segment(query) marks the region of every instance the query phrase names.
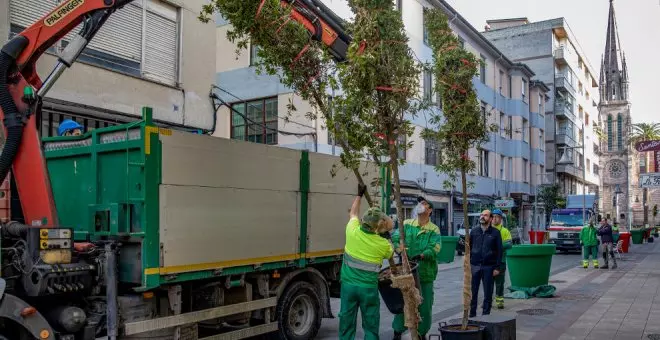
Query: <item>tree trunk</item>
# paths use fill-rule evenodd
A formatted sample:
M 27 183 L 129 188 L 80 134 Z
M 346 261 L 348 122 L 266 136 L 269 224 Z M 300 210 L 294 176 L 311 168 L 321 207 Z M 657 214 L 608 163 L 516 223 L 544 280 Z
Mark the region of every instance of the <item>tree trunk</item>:
M 465 170 L 461 170 L 461 176 L 463 199 L 463 208 L 465 232 L 465 251 L 463 267 L 464 267 L 463 301 L 463 308 L 462 329 L 466 330 L 469 318 L 469 310 L 472 297 L 471 288 L 472 272 L 471 274 L 470 255 L 471 248 L 470 239 L 470 233 L 471 229 L 469 224 L 468 215 L 468 203 L 467 182 L 467 178 Z

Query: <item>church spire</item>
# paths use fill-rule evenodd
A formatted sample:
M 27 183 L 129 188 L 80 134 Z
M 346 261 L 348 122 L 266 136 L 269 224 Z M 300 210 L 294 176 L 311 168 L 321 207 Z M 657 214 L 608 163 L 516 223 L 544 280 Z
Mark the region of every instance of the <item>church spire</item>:
M 627 68 L 624 55 L 622 54 L 621 43 L 619 38 L 613 0 L 609 0 L 610 4 L 606 39 L 605 50 L 601 66 L 601 75 L 600 79 L 601 95 L 601 100 L 607 101 L 618 100 L 627 100 L 628 96 L 627 75 Z

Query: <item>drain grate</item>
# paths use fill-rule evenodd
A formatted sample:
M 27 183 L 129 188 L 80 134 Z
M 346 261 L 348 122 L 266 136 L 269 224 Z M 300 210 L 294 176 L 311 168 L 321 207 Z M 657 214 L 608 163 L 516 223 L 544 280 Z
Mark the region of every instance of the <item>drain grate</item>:
M 517 311 L 518 314 L 529 315 L 550 315 L 555 313 L 551 310 L 547 309 L 525 309 Z
M 648 339 L 653 340 L 660 340 L 660 334 L 649 334 L 647 335 Z

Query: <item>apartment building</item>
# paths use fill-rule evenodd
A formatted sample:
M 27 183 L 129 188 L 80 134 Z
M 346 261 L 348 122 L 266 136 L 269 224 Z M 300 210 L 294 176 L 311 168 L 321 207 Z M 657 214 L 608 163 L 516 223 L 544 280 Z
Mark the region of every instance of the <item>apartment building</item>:
M 84 51 L 75 65 L 62 76 L 44 99 L 41 134 L 46 137 L 56 134 L 59 123 L 68 118 L 76 120 L 90 130 L 97 128 L 140 119 L 142 106 L 151 106 L 154 110 L 154 118 L 158 124 L 179 129 L 209 131 L 214 128 L 214 110 L 208 94 L 214 82 L 213 70 L 215 63 L 215 27 L 212 23 L 204 24 L 197 19 L 201 6 L 207 2 L 199 0 L 149 0 L 136 0 L 113 14 Z M 61 4 L 63 0 L 0 0 L 0 44 L 4 42 Z M 38 73 L 44 80 L 56 62 L 57 56 L 80 29 L 76 28 L 44 54 L 37 64 Z
M 477 172 L 468 179 L 475 185 L 469 189 L 470 226 L 476 222 L 479 209 L 492 207 L 495 199 L 505 197 L 514 198 L 515 206 L 512 210 L 521 226 L 531 226 L 533 196 L 541 174 L 545 173 L 545 117 L 548 86 L 534 79 L 534 72 L 524 64 L 513 62 L 485 38 L 458 13 L 444 1 L 427 1 L 405 0 L 394 2 L 400 11 L 410 40 L 409 44 L 421 62 L 432 61 L 432 52 L 426 40 L 423 18 L 424 8 L 438 7 L 447 13 L 452 28 L 466 48 L 485 62 L 473 83 L 481 103 L 482 112 L 489 122 L 500 126 L 500 131 L 491 134 L 490 141 L 477 150 L 471 150 L 470 154 L 477 163 Z M 226 32 L 231 28 L 223 18 L 217 18 L 217 95 L 234 109 L 223 107 L 218 111 L 219 122 L 223 120 L 215 134 L 219 136 L 338 155 L 341 151 L 328 134 L 322 122 L 306 119 L 303 114 L 313 110 L 308 103 L 303 102 L 293 91 L 280 83 L 276 77 L 257 74 L 254 65 L 257 57 L 256 48 L 252 46 L 238 55 L 232 53 L 237 47 L 226 39 Z M 406 217 L 410 216 L 418 195 L 423 194 L 434 203 L 435 211 L 432 217 L 444 234 L 453 233 L 458 225 L 464 225 L 460 183 L 456 183 L 453 189 L 442 186 L 446 176 L 434 170 L 440 151 L 433 142 L 422 140 L 421 133 L 428 125 L 424 114 L 411 119 L 415 129 L 412 139 L 413 147 L 399 155 L 407 161 L 400 169 Z M 351 15 L 346 1 L 322 1 L 341 18 Z M 432 98 L 436 98 L 432 88 L 434 81 L 431 73 L 420 76 L 420 91 Z M 296 106 L 298 114 L 290 117 L 286 107 L 291 103 Z M 260 125 L 246 124 L 241 113 Z
M 588 60 L 577 39 L 564 18 L 560 18 L 531 23 L 525 18 L 489 20 L 483 35 L 514 61 L 524 63 L 537 74 L 537 78 L 550 88 L 545 114 L 546 138 L 546 159 L 548 178 L 559 183 L 565 194 L 598 193 L 600 180 L 599 141 L 593 128 L 599 124 L 598 104 L 599 98 L 598 82 L 595 77 L 596 73 Z M 560 161 L 565 152 L 570 165 Z

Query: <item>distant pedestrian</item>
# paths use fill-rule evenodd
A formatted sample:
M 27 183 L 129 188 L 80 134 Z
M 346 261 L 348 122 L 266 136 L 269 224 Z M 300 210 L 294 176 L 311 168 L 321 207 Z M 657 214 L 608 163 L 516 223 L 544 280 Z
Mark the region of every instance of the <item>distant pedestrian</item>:
M 502 225 L 503 217 L 503 213 L 500 209 L 496 209 L 491 213 L 493 214 L 492 223 L 491 225 L 500 232 L 503 244 L 503 252 L 501 264 L 499 269 L 500 275 L 495 276 L 495 296 L 496 306 L 499 310 L 504 308 L 504 291 L 506 264 L 506 251 L 512 248 L 512 237 L 510 231 Z
M 483 282 L 484 292 L 484 296 L 482 308 L 482 315 L 489 315 L 492 307 L 492 299 L 494 284 L 494 277 L 500 275 L 500 268 L 502 260 L 503 248 L 500 231 L 490 226 L 492 218 L 492 214 L 489 210 L 485 210 L 481 213 L 479 221 L 480 225 L 473 228 L 470 232 L 470 246 L 472 281 L 471 280 L 472 292 L 472 296 L 470 308 L 470 317 L 475 317 L 477 308 L 480 282 Z
M 616 260 L 614 256 L 614 244 L 613 229 L 609 224 L 606 218 L 601 221 L 601 226 L 598 230 L 598 234 L 601 238 L 601 249 L 604 261 L 604 265 L 601 269 L 609 269 L 609 264 L 608 257 L 612 257 L 611 258 L 613 262 L 612 269 L 616 269 L 617 265 Z
M 597 231 L 594 225 L 593 221 L 590 221 L 588 226 L 583 227 L 580 234 L 580 242 L 583 248 L 583 259 L 582 263 L 584 269 L 588 268 L 590 256 L 592 257 L 593 265 L 594 269 L 599 267 L 598 256 L 598 246 Z

